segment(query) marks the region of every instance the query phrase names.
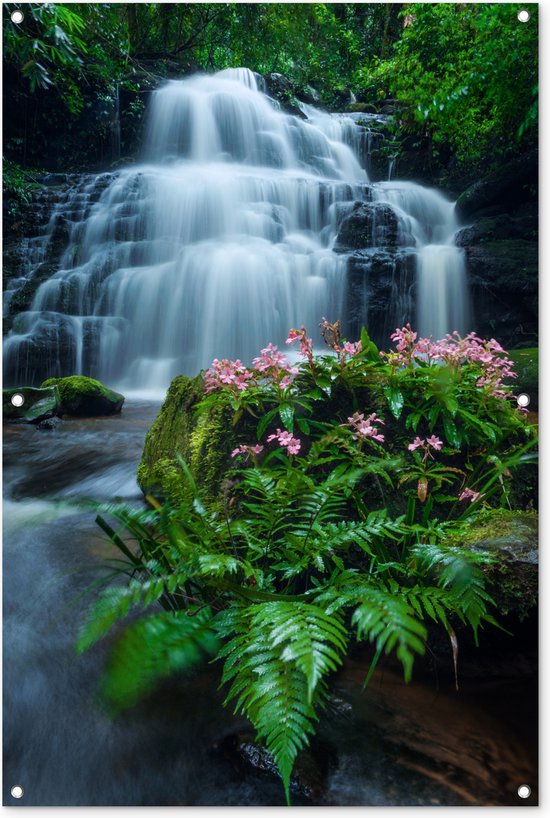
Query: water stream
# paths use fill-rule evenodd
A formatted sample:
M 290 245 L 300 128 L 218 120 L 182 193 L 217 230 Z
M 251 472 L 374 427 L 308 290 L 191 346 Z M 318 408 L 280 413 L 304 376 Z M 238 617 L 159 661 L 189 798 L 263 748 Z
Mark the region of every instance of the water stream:
M 36 275 L 55 236 L 63 229 L 66 241 L 56 271 L 38 286 L 31 307 L 18 315 L 4 345 L 5 384 L 39 384 L 46 376 L 88 374 L 120 388 L 165 389 L 175 374 L 194 374 L 218 356 L 250 360 L 267 342 L 282 344 L 290 327 L 303 324 L 314 329 L 323 316 L 346 323 L 347 254 L 333 250 L 345 203 L 368 201 L 387 203 L 398 217 L 401 249 L 415 255 L 418 280 L 416 306 L 407 317 L 421 333 L 440 337 L 450 330 L 471 330 L 463 253 L 452 242 L 457 227 L 453 204 L 438 192 L 410 182 L 369 183 L 367 171 L 371 132 L 355 115 L 331 115 L 304 104 L 304 119 L 286 114 L 264 93 L 256 75 L 246 69 L 230 69 L 213 76 L 203 75 L 166 83 L 151 95 L 143 162 L 113 173 L 83 176 L 60 197 L 42 234 L 30 240 L 27 270 L 15 287 L 22 286 Z M 392 314 L 391 302 L 382 312 Z

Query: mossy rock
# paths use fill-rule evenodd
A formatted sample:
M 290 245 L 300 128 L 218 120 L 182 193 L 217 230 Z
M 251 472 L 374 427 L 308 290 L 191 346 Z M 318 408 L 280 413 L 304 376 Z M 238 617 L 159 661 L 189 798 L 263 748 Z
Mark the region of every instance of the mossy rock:
M 534 512 L 511 511 L 503 509 L 485 511 L 470 527 L 461 538 L 461 544 L 469 547 L 473 550 L 487 551 L 495 556 L 495 562 L 486 569 L 489 593 L 495 601 L 497 606 L 496 619 L 501 615 L 515 614 L 521 621 L 536 609 L 538 593 L 538 515 Z
M 538 406 L 539 362 L 539 351 L 537 346 L 533 348 L 518 349 L 509 351 L 509 356 L 514 363 L 518 377 L 513 381 L 515 392 L 528 394 L 530 398 L 530 408 L 535 410 Z
M 55 386 L 59 390 L 60 404 L 60 413 L 80 417 L 89 417 L 110 415 L 119 413 L 125 400 L 124 396 L 105 387 L 100 381 L 84 376 L 72 376 L 63 378 L 49 378 L 40 385 L 42 389 Z
M 255 439 L 246 422 L 234 426 L 234 413 L 223 394 L 206 409 L 197 411 L 198 405 L 204 397 L 204 383 L 201 375 L 194 377 L 178 376 L 172 381 L 165 400 L 157 417 L 146 436 L 143 454 L 137 477 L 139 486 L 146 494 L 180 501 L 189 493 L 189 485 L 178 462 L 178 454 L 184 460 L 191 470 L 202 498 L 207 504 L 219 500 L 221 487 L 226 474 L 232 465 L 231 452 L 239 443 Z
M 52 385 L 46 388 L 23 387 L 3 390 L 3 421 L 37 424 L 44 420 L 60 414 L 60 399 L 58 389 Z M 20 395 L 24 398 L 21 406 L 15 406 L 12 402 L 13 395 Z

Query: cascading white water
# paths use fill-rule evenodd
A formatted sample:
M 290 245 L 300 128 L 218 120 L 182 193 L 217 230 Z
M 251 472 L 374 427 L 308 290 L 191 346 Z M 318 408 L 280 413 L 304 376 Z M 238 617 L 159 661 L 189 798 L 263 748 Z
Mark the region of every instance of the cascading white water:
M 349 117 L 334 117 L 307 106 L 306 120 L 284 114 L 262 92 L 258 77 L 246 69 L 230 69 L 214 75 L 169 82 L 152 95 L 146 139 L 146 162 L 112 175 L 85 179 L 53 210 L 49 232 L 61 214 L 70 228 L 59 271 L 38 287 L 30 310 L 18 316 L 4 346 L 5 370 L 15 382 L 39 380 L 48 375 L 88 373 L 111 384 L 139 388 L 163 388 L 178 373 L 194 374 L 218 356 L 250 360 L 269 340 L 282 345 L 289 327 L 303 324 L 314 329 L 321 317 L 344 316 L 347 256 L 332 250 L 338 226 L 339 203 L 371 199 L 389 202 L 418 245 L 421 331 L 437 334 L 442 320 L 446 331 L 462 327 L 464 317 L 456 311 L 463 273 L 449 261 L 461 257 L 450 246 L 453 229 L 452 205 L 437 193 L 407 182 L 370 186 L 359 160 L 365 148 L 366 132 Z M 440 314 L 430 316 L 437 306 L 432 278 L 442 273 Z M 453 277 L 452 309 L 443 306 Z M 445 264 L 436 264 L 438 246 Z
M 407 181 L 392 181 L 372 186 L 373 200 L 389 203 L 398 216 L 401 226 L 414 238 L 417 249 L 417 310 L 415 328 L 421 336 L 438 339 L 455 330 L 463 334 L 470 330 L 470 306 L 463 250 L 455 245 L 453 240 L 458 227 L 454 205 L 439 192 Z

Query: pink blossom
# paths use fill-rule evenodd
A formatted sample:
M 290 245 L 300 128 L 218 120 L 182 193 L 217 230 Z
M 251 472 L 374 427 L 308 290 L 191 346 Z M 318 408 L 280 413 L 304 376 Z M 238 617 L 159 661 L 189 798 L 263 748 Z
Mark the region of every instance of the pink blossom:
M 230 457 L 234 458 L 241 454 L 248 454 L 257 455 L 262 452 L 264 447 L 260 444 L 256 444 L 255 446 L 245 445 L 241 445 L 233 450 Z
M 459 497 L 460 502 L 461 501 L 469 499 L 471 503 L 476 502 L 479 498 L 485 496 L 482 493 L 473 491 L 469 488 L 465 488 L 462 492 Z
M 362 345 L 360 340 L 356 342 L 345 342 L 343 345 L 343 352 L 348 355 L 352 356 L 356 355 L 362 351 Z
M 351 427 L 352 431 L 357 433 L 353 435 L 353 439 L 357 440 L 361 438 L 370 438 L 380 442 L 384 442 L 385 438 L 379 431 L 378 427 L 372 424 L 380 424 L 384 425 L 384 421 L 377 417 L 376 413 L 372 413 L 366 420 L 363 413 L 355 412 L 353 416 L 348 417 L 348 423 L 342 425 Z
M 441 450 L 443 443 L 437 436 L 433 435 L 431 437 L 427 438 L 426 443 L 430 446 L 436 450 Z
M 421 439 L 417 436 L 413 442 L 409 444 L 408 444 L 407 448 L 409 451 L 413 451 L 420 447 L 424 446 L 426 441 L 423 439 Z
M 254 376 L 238 358 L 236 361 L 214 359 L 210 368 L 204 375 L 205 389 L 207 393 L 223 387 L 229 387 L 231 391 L 243 391 L 247 389 L 248 383 Z
M 293 436 L 290 432 L 282 430 L 278 428 L 274 434 L 272 434 L 267 437 L 267 442 L 270 442 L 276 439 L 281 447 L 286 447 L 287 453 L 291 455 L 298 454 L 301 447 L 301 441 Z
M 290 344 L 296 341 L 300 341 L 300 354 L 304 357 L 308 359 L 311 364 L 313 359 L 312 346 L 312 341 L 307 336 L 307 331 L 303 325 L 300 330 L 291 329 L 285 343 Z

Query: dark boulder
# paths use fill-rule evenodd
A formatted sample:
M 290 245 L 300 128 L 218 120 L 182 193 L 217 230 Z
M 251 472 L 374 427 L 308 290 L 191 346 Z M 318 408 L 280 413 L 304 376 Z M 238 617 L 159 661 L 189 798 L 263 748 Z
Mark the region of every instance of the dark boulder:
M 63 423 L 60 417 L 55 416 L 43 420 L 37 424 L 37 429 L 43 431 L 53 431 L 58 429 Z
M 477 181 L 460 195 L 456 203 L 457 216 L 464 221 L 483 215 L 490 215 L 506 212 L 512 212 L 517 209 L 519 204 L 533 199 L 533 188 L 536 188 L 538 181 L 538 153 L 534 151 L 508 162 L 484 178 Z
M 326 797 L 326 778 L 330 769 L 336 762 L 336 754 L 332 747 L 317 739 L 311 747 L 304 750 L 297 757 L 290 783 L 290 789 L 293 794 L 312 804 L 324 804 Z M 253 733 L 244 731 L 226 736 L 215 744 L 214 749 L 229 761 L 240 774 L 253 771 L 260 774 L 279 778 L 278 770 L 272 755 L 257 741 Z
M 278 102 L 283 111 L 301 118 L 306 118 L 299 105 L 296 86 L 286 77 L 282 74 L 274 72 L 263 76 L 266 92 L 269 96 Z
M 414 245 L 414 239 L 404 229 L 397 215 L 389 204 L 378 202 L 372 202 L 366 203 L 356 202 L 347 216 L 343 218 L 334 247 L 335 251 L 339 252 L 374 247 L 380 247 L 391 248 Z
M 56 387 L 59 393 L 60 401 L 60 414 L 81 417 L 88 417 L 112 415 L 120 412 L 125 399 L 123 395 L 107 388 L 100 381 L 84 376 L 72 376 L 63 378 L 50 378 L 42 383 L 42 388 Z
M 358 338 L 363 324 L 378 347 L 386 348 L 390 334 L 397 326 L 402 326 L 414 315 L 416 288 L 416 257 L 415 252 L 378 250 L 355 252 L 349 257 L 346 276 L 344 334 L 350 338 Z
M 538 328 L 538 247 L 536 242 L 519 239 L 486 240 L 480 244 L 465 246 L 466 264 L 474 307 L 475 325 L 477 332 L 483 337 L 495 337 L 506 347 L 532 346 L 536 343 Z

